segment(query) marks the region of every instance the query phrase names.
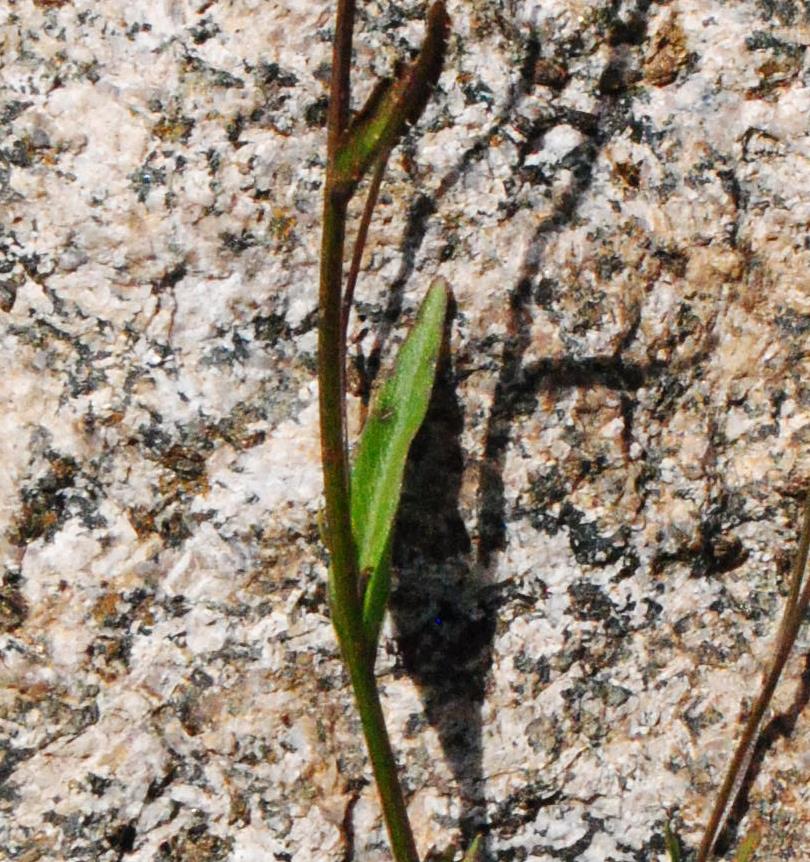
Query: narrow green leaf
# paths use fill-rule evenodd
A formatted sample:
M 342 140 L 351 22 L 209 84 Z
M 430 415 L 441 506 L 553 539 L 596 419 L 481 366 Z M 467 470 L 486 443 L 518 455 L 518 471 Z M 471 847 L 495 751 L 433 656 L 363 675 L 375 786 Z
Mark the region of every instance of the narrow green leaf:
M 680 845 L 679 839 L 672 829 L 669 823 L 666 823 L 664 829 L 665 846 L 671 862 L 681 862 Z
M 383 384 L 376 395 L 357 446 L 351 482 L 352 525 L 358 557 L 358 569 L 362 577 L 369 579 L 364 594 L 364 627 L 371 645 L 375 644 L 387 601 L 389 569 L 386 556 L 400 498 L 405 467 L 410 446 L 425 417 L 434 381 L 447 307 L 449 289 L 444 279 L 435 279 L 421 307 L 415 324 L 400 348 L 392 374 Z

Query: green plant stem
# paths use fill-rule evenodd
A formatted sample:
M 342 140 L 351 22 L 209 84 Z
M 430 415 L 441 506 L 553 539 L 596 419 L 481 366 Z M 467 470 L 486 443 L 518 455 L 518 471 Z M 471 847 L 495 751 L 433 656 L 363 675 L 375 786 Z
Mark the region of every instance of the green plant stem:
M 792 575 L 789 594 L 777 637 L 771 663 L 758 696 L 754 704 L 714 805 L 699 848 L 696 862 L 706 862 L 710 856 L 732 793 L 739 778 L 749 763 L 755 747 L 758 730 L 793 647 L 810 602 L 810 579 L 802 586 L 810 548 L 810 496 L 805 500 L 803 525 L 799 548 Z
M 321 252 L 318 356 L 319 398 L 322 464 L 323 468 L 326 517 L 325 531 L 329 548 L 331 569 L 330 588 L 334 625 L 341 639 L 360 635 L 361 630 L 357 620 L 360 608 L 356 554 L 351 527 L 349 469 L 346 439 L 345 404 L 345 380 L 341 318 L 341 290 L 347 199 L 329 190 L 327 178 L 327 189 L 324 200 L 323 229 Z
M 328 139 L 327 145 L 330 167 L 333 167 L 338 150 L 340 137 L 348 125 L 351 99 L 351 86 L 350 81 L 352 46 L 356 5 L 355 0 L 338 0 L 336 18 L 335 36 L 333 44 L 332 65 L 332 72 L 330 84 L 330 97 L 327 121 Z
M 333 622 L 352 684 L 377 785 L 393 855 L 396 862 L 419 862 L 374 677 L 374 659 L 363 632 L 356 554 L 350 522 L 349 469 L 345 441 L 343 350 L 341 314 L 341 282 L 347 199 L 328 188 L 325 195 L 321 264 L 319 328 L 319 394 L 322 457 L 326 506 L 326 531 L 330 554 L 330 604 Z
M 341 138 L 348 124 L 350 101 L 350 67 L 355 8 L 354 0 L 338 0 L 327 137 L 327 166 L 324 199 L 319 299 L 318 370 L 321 443 L 326 517 L 325 532 L 330 554 L 330 603 L 333 623 L 354 691 L 395 862 L 419 862 L 374 677 L 374 657 L 363 632 L 361 599 L 355 546 L 351 525 L 350 480 L 345 413 L 345 342 L 342 321 L 342 286 L 346 220 L 351 191 L 335 183 L 335 161 Z
M 381 803 L 393 857 L 396 862 L 419 862 L 417 851 L 398 776 L 397 766 L 387 731 L 372 664 L 363 651 L 363 659 L 356 661 L 347 661 L 374 775 Z

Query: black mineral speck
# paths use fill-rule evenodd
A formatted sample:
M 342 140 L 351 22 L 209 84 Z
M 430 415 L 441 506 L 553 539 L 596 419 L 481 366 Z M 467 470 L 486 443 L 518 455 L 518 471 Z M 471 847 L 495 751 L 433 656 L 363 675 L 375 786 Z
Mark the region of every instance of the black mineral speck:
M 572 610 L 577 619 L 584 620 L 606 621 L 616 614 L 615 605 L 599 586 L 585 580 L 580 580 L 568 586 L 568 593 Z
M 220 862 L 229 858 L 234 841 L 233 837 L 224 839 L 210 832 L 208 825 L 200 814 L 198 821 L 187 827 L 160 844 L 155 858 L 156 862 Z
M 4 103 L 0 109 L 0 124 L 8 124 L 12 122 L 19 116 L 29 107 L 34 103 L 32 102 L 25 102 L 17 100 L 11 100 Z
M 97 797 L 102 797 L 106 791 L 112 784 L 112 779 L 107 778 L 89 772 L 86 779 L 92 794 Z
M 150 192 L 160 186 L 165 186 L 166 180 L 165 168 L 152 166 L 147 163 L 131 173 L 128 177 L 139 202 L 145 202 Z
M 757 5 L 760 10 L 760 14 L 763 20 L 785 26 L 792 26 L 800 20 L 810 21 L 810 9 L 804 0 L 758 0 Z
M 121 853 L 130 853 L 134 850 L 135 839 L 137 834 L 134 823 L 132 821 L 120 825 L 107 835 L 107 839 L 111 847 Z
M 189 29 L 193 42 L 198 45 L 203 44 L 216 35 L 221 32 L 220 26 L 208 16 L 205 16 L 196 24 Z
M 325 127 L 329 100 L 324 96 L 311 103 L 305 108 L 304 117 L 306 124 L 311 128 L 321 128 Z
M 570 545 L 576 559 L 581 565 L 602 566 L 613 564 L 623 556 L 627 547 L 626 529 L 620 529 L 610 536 L 602 536 L 595 522 L 585 521 L 585 515 L 568 504 L 564 504 L 558 522 L 568 528 Z
M 22 508 L 16 519 L 16 524 L 12 534 L 12 542 L 19 546 L 24 546 L 37 539 L 43 537 L 49 542 L 69 516 L 68 507 L 69 496 L 67 492 L 75 486 L 79 466 L 72 457 L 51 453 L 50 466 L 47 472 L 31 486 L 24 488 L 21 495 L 22 501 Z
M 262 62 L 259 66 L 258 72 L 261 83 L 265 86 L 271 85 L 275 85 L 280 88 L 287 88 L 295 86 L 298 82 L 298 80 L 294 73 L 281 69 L 277 63 L 273 62 L 268 63 Z
M 193 534 L 185 518 L 181 512 L 175 512 L 161 522 L 159 526 L 159 532 L 165 543 L 170 547 L 179 547 Z
M 254 338 L 271 346 L 275 345 L 280 340 L 289 337 L 289 328 L 283 315 L 273 313 L 266 316 L 257 316 L 252 320 Z
M 257 238 L 250 232 L 244 229 L 240 234 L 236 234 L 229 232 L 224 232 L 220 235 L 224 248 L 237 255 L 242 253 L 247 249 L 257 244 Z

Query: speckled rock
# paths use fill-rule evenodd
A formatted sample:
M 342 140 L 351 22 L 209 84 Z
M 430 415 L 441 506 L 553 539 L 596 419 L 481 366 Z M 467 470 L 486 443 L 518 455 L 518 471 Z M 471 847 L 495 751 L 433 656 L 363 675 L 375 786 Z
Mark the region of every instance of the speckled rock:
M 393 157 L 369 243 L 352 329 L 353 413 L 404 333 L 433 274 L 444 274 L 456 293 L 450 353 L 409 467 L 396 551 L 398 576 L 380 655 L 379 678 L 421 853 L 486 830 L 488 860 L 619 862 L 663 859 L 662 825 L 670 818 L 693 845 L 768 657 L 796 544 L 798 504 L 810 481 L 810 134 L 810 13 L 796 0 L 449 3 L 454 26 L 446 68 L 422 122 Z M 317 254 L 333 8 L 292 2 L 135 4 L 106 0 L 22 0 L 0 8 L 0 399 L 0 553 L 0 843 L 8 860 L 381 861 L 389 857 L 356 717 L 329 623 L 317 522 L 320 492 L 315 374 Z M 805 635 L 775 700 L 756 773 L 735 820 L 763 829 L 762 859 L 804 858 L 810 841 L 810 726 Z M 356 102 L 422 39 L 423 3 L 363 5 L 356 34 Z

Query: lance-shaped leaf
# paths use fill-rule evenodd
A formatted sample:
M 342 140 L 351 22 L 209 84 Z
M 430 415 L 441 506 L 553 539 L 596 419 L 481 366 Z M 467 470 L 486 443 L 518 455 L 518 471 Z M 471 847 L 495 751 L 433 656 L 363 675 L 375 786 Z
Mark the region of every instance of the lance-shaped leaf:
M 441 72 L 450 24 L 450 20 L 442 0 L 438 0 L 431 7 L 428 14 L 425 38 L 417 59 L 405 66 L 395 79 L 381 82 L 374 90 L 364 106 L 349 125 L 335 155 L 333 174 L 335 186 L 351 192 L 362 177 L 381 155 L 386 154 L 397 144 L 409 124 L 415 123 L 421 115 Z
M 377 392 L 357 447 L 351 482 L 352 524 L 361 576 L 368 579 L 364 592 L 363 621 L 368 643 L 373 647 L 376 643 L 388 596 L 390 538 L 400 499 L 405 467 L 410 446 L 425 417 L 435 377 L 447 307 L 449 289 L 444 279 L 435 279 L 420 309 L 415 324 L 400 348 L 392 373 Z

